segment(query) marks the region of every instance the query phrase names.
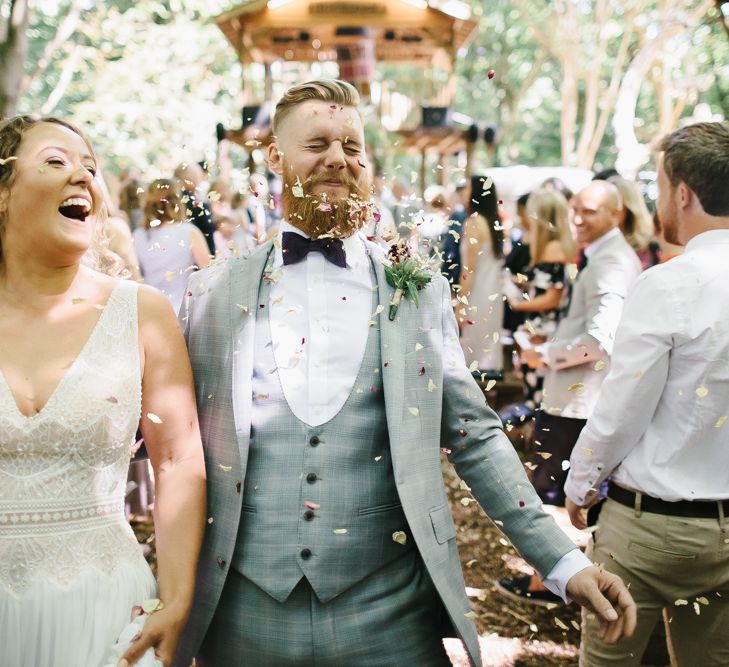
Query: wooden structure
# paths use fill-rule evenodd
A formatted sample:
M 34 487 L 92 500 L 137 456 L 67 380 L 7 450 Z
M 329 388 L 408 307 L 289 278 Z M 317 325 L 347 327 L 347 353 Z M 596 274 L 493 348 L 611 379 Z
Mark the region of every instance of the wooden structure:
M 272 102 L 271 64 L 278 62 L 309 63 L 335 61 L 340 64 L 340 75 L 356 85 L 365 98 L 369 97 L 369 86 L 376 62 L 414 63 L 447 71 L 452 78 L 441 91 L 429 90 L 429 102 L 444 106 L 451 105 L 455 84 L 453 63 L 459 50 L 465 47 L 475 34 L 477 22 L 470 19 L 470 6 L 460 0 L 250 0 L 215 18 L 215 22 L 235 50 L 244 67 L 243 88 L 245 103 Z M 463 130 L 446 126 L 403 129 L 401 148 L 423 154 L 433 150 L 444 156 L 466 147 Z M 270 139 L 267 126 L 246 123 L 240 130 L 228 130 L 225 137 L 241 146 L 248 152 L 265 145 Z M 266 76 L 264 100 L 255 100 L 245 74 L 246 65 L 252 63 L 264 64 Z

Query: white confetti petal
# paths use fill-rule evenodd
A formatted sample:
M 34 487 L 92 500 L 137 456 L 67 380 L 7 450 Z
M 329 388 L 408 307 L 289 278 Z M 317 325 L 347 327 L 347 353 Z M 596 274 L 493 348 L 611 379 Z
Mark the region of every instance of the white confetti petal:
M 153 422 L 153 423 L 160 424 L 162 423 L 162 420 L 155 414 L 150 412 L 146 415 L 149 420 Z

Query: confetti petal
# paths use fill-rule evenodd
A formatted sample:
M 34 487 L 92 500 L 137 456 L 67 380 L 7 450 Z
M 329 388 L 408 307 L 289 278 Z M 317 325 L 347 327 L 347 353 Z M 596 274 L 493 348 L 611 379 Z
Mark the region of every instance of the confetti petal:
M 696 389 L 696 395 L 700 398 L 705 398 L 709 393 L 708 389 L 705 387 L 701 386 Z
M 153 422 L 153 423 L 160 424 L 162 423 L 162 420 L 155 414 L 150 412 L 146 415 L 149 420 Z
M 408 410 L 412 416 L 417 416 L 419 415 L 419 409 L 416 407 L 409 407 Z
M 403 531 L 395 531 L 392 535 L 392 540 L 397 543 L 401 545 L 405 545 L 407 541 L 407 534 Z

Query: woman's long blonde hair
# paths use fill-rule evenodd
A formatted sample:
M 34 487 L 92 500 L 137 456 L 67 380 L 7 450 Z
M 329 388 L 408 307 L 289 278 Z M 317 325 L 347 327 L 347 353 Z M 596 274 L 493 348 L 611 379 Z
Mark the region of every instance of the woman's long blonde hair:
M 637 184 L 619 176 L 613 176 L 608 179 L 619 191 L 621 196 L 625 213 L 624 221 L 621 225 L 621 230 L 629 244 L 637 251 L 645 249 L 650 243 L 654 235 L 654 229 L 652 217 L 640 191 Z
M 576 245 L 569 222 L 569 206 L 567 201 L 561 193 L 551 190 L 538 190 L 529 195 L 526 205 L 526 211 L 532 222 L 530 243 L 531 263 L 532 267 L 543 261 L 544 252 L 548 243 L 555 240 L 559 242 L 567 262 L 573 262 L 576 254 Z

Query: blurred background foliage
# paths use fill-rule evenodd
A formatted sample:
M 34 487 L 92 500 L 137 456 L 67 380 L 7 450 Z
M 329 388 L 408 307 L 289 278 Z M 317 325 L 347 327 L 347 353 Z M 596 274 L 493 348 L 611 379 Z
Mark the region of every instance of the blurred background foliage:
M 515 164 L 546 165 L 562 164 L 598 168 L 622 161 L 629 172 L 648 161 L 651 140 L 688 119 L 716 119 L 729 117 L 729 2 L 704 0 L 471 0 L 474 17 L 480 20 L 477 36 L 456 58 L 457 81 L 454 108 L 482 126 L 493 124 L 498 128 L 499 146 L 493 154 L 476 154 L 478 167 Z M 181 159 L 215 159 L 215 123 L 229 127 L 240 126 L 242 67 L 211 17 L 240 3 L 224 0 L 6 0 L 0 3 L 0 104 L 6 115 L 14 112 L 54 114 L 70 118 L 87 130 L 112 173 L 131 166 L 150 178 L 169 169 Z M 421 103 L 449 78 L 447 72 L 384 63 L 378 67 L 378 80 L 396 82 L 397 90 Z M 374 126 L 366 132 L 379 153 L 397 144 L 397 139 Z M 263 68 L 250 66 L 245 73 L 254 89 L 262 89 Z

